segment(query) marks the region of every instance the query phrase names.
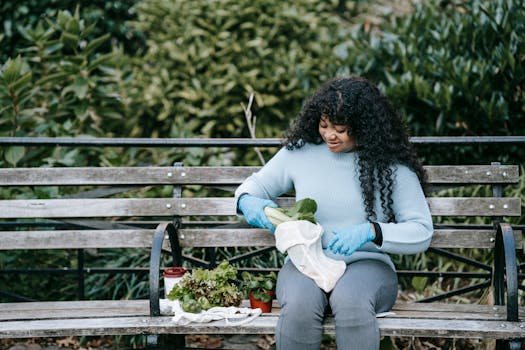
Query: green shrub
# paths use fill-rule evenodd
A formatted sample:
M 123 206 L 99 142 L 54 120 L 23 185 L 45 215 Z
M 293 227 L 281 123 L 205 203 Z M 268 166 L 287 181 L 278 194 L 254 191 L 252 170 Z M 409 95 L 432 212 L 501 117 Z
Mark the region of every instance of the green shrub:
M 346 43 L 339 45 L 337 52 L 345 64 L 345 68 L 339 71 L 367 76 L 377 82 L 401 110 L 414 134 L 435 136 L 444 135 L 521 135 L 525 129 L 525 8 L 523 0 L 504 0 L 488 1 L 476 0 L 472 1 L 423 1 L 416 6 L 414 12 L 402 18 L 391 17 L 381 25 L 380 30 L 370 30 L 368 26 L 361 26 Z M 451 161 L 452 157 L 462 156 L 464 161 L 488 162 L 501 159 L 502 148 L 492 152 L 484 148 L 472 147 L 458 153 L 447 150 L 432 159 L 443 162 Z M 510 151 L 516 161 L 523 158 L 523 152 L 516 148 Z
M 333 5 L 329 2 L 300 0 L 290 1 L 261 0 L 257 2 L 229 0 L 207 1 L 161 0 L 146 0 L 137 5 L 138 20 L 132 27 L 147 34 L 147 51 L 138 68 L 137 82 L 144 87 L 144 102 L 146 106 L 141 124 L 146 133 L 155 131 L 165 136 L 183 137 L 189 134 L 205 137 L 249 137 L 241 104 L 247 105 L 250 94 L 255 93 L 255 105 L 252 111 L 259 117 L 257 130 L 258 136 L 278 137 L 298 110 L 307 92 L 332 75 L 338 67 L 338 61 L 331 49 L 342 40 L 342 23 L 334 13 Z
M 33 28 L 26 28 L 20 31 L 29 44 L 23 49 L 18 57 L 9 59 L 2 67 L 0 74 L 0 134 L 4 136 L 76 136 L 80 135 L 101 136 L 116 135 L 133 127 L 133 120 L 132 116 L 134 97 L 125 95 L 127 90 L 123 88 L 127 83 L 130 73 L 126 68 L 126 57 L 116 50 L 109 53 L 98 52 L 99 47 L 109 40 L 109 35 L 104 35 L 88 40 L 94 29 L 96 23 L 87 23 L 80 18 L 78 10 L 74 15 L 66 11 L 61 11 L 55 18 L 40 22 Z M 20 160 L 43 159 L 65 165 L 71 165 L 84 157 L 98 156 L 99 150 L 79 155 L 78 150 L 66 151 L 71 153 L 52 154 L 49 148 L 44 155 L 41 149 L 26 150 L 20 147 L 12 148 L 4 151 L 4 158 L 10 165 L 16 165 Z
M 73 12 L 80 1 L 58 0 L 20 0 L 16 1 L 1 1 L 0 6 L 0 23 L 4 37 L 0 49 L 0 62 L 5 61 L 14 55 L 26 45 L 24 36 L 20 33 L 19 28 L 34 27 L 41 19 L 55 17 L 59 10 Z M 126 22 L 136 16 L 132 6 L 139 0 L 117 0 L 113 1 L 94 0 L 87 2 L 81 2 L 82 6 L 80 16 L 91 22 L 98 22 L 93 32 L 93 38 L 107 33 L 111 34 L 111 41 L 104 44 L 105 51 L 110 51 L 112 44 L 118 44 L 123 46 L 126 52 L 134 52 L 141 47 L 143 43 L 141 33 L 131 31 Z

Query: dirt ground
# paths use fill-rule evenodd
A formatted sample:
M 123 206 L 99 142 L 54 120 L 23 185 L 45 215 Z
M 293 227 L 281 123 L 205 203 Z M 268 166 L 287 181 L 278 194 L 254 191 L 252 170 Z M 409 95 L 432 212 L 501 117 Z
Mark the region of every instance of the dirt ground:
M 18 339 L 0 339 L 0 350 L 103 350 L 107 349 L 122 350 L 138 349 L 142 348 L 120 343 L 113 337 L 97 337 L 89 338 L 67 337 L 62 338 Z M 195 335 L 186 337 L 186 344 L 188 348 L 213 349 L 246 350 L 275 350 L 275 337 L 268 335 L 233 335 L 229 336 Z M 495 342 L 484 340 L 466 340 L 411 338 L 387 338 L 382 341 L 381 350 L 421 350 L 425 349 L 438 350 L 482 350 L 495 348 Z M 320 350 L 337 350 L 335 342 L 330 338 L 325 338 Z

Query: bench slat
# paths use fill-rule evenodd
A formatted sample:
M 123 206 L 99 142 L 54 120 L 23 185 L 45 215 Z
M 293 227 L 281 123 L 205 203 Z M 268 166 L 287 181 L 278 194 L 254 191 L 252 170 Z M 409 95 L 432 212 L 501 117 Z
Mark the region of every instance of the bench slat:
M 432 197 L 427 199 L 432 215 L 437 216 L 521 216 L 521 202 L 520 198 L 495 198 L 491 197 L 477 198 L 475 197 L 461 198 Z
M 476 165 L 464 166 L 443 166 L 425 166 L 428 176 L 429 182 L 435 184 L 480 184 L 517 183 L 519 180 L 519 167 L 512 165 L 488 165 L 480 166 Z
M 106 301 L 81 301 L 10 303 L 4 304 L 0 314 L 0 338 L 23 337 L 36 337 L 82 335 L 157 334 L 198 334 L 202 333 L 223 334 L 274 334 L 278 313 L 264 314 L 250 323 L 239 326 L 222 321 L 186 326 L 174 326 L 169 316 L 151 318 L 147 315 L 149 311 L 149 302 L 145 300 L 110 300 Z M 422 304 L 398 302 L 393 308 L 394 315 L 378 319 L 381 335 L 386 336 L 410 336 L 433 337 L 437 334 L 441 337 L 464 338 L 500 338 L 525 337 L 525 322 L 505 322 L 506 312 L 505 306 L 498 306 L 467 304 L 426 303 Z M 332 317 L 328 317 L 323 326 L 326 334 L 334 334 L 335 329 Z M 523 307 L 520 311 L 521 317 L 525 314 Z M 248 305 L 245 300 L 243 306 Z
M 27 200 L 0 200 L 0 218 L 62 218 L 85 217 L 123 217 L 146 216 L 164 216 L 211 215 L 237 215 L 233 198 L 110 198 L 108 199 L 57 199 L 41 200 L 37 199 Z M 478 198 L 452 198 L 430 197 L 428 201 L 432 214 L 442 216 L 521 216 L 521 207 L 520 198 L 494 198 L 490 197 Z M 276 201 L 280 204 L 289 205 L 293 203 L 292 199 Z
M 10 321 L 0 322 L 0 338 L 14 338 L 50 337 L 80 335 L 85 336 L 149 334 L 274 334 L 278 316 L 274 314 L 267 314 L 256 318 L 248 324 L 239 325 L 221 320 L 207 323 L 182 326 L 174 325 L 170 316 L 164 316 L 151 318 L 143 316 L 128 317 L 61 319 Z M 476 320 L 455 320 L 386 317 L 378 319 L 381 336 L 403 336 L 434 337 L 438 335 L 443 338 L 492 338 L 507 339 L 519 337 L 525 337 L 524 322 L 510 322 L 499 320 L 490 321 Z M 333 319 L 329 318 L 323 325 L 323 329 L 326 334 L 335 334 Z
M 0 312 L 0 321 L 15 320 L 46 319 L 51 319 L 68 317 L 73 318 L 100 317 L 145 316 L 149 316 L 149 300 L 90 300 L 88 301 L 38 302 L 4 303 Z M 485 319 L 504 320 L 506 316 L 506 306 L 499 305 L 459 304 L 451 304 L 439 302 L 429 303 L 419 303 L 397 302 L 391 310 L 395 315 L 387 317 L 402 318 L 428 318 L 451 319 L 463 319 L 480 320 Z M 281 311 L 278 303 L 275 299 L 272 312 L 277 314 Z M 243 300 L 241 307 L 249 307 L 249 300 Z M 521 308 L 519 312 L 521 316 L 525 315 L 525 309 Z
M 164 216 L 185 215 L 189 213 L 196 215 L 235 215 L 234 202 L 232 198 L 194 198 L 190 199 L 172 198 L 111 198 L 107 199 L 56 199 L 42 200 L 38 199 L 24 200 L 0 200 L 0 218 L 65 218 L 88 217 L 123 217 L 146 216 Z
M 275 240 L 274 235 L 270 234 L 267 230 L 261 229 L 180 229 L 179 237 L 181 246 L 186 247 L 242 247 L 265 246 L 275 246 Z M 495 244 L 495 234 L 494 230 L 445 229 L 442 229 L 434 231 L 431 247 L 440 248 L 493 248 Z M 522 240 L 521 231 L 515 231 L 516 248 L 519 249 Z
M 101 248 L 151 248 L 154 230 L 150 229 L 126 229 L 124 230 L 86 230 L 10 231 L 0 231 L 0 250 L 25 249 L 58 249 Z M 181 246 L 186 247 L 270 247 L 275 246 L 274 236 L 268 230 L 252 228 L 235 228 L 213 229 L 208 228 L 204 229 L 179 229 L 179 235 Z M 495 244 L 495 230 L 447 229 L 440 229 L 434 231 L 431 247 L 440 248 L 493 248 Z M 521 247 L 522 241 L 521 231 L 515 231 L 515 241 L 517 250 Z M 166 239 L 164 248 L 169 248 L 169 244 Z
M 15 320 L 47 319 L 72 318 L 105 317 L 144 316 L 149 316 L 149 300 L 91 300 L 88 301 L 41 302 L 3 303 L 0 313 L 0 321 Z
M 65 168 L 24 168 L 0 169 L 0 186 L 51 185 L 61 186 L 84 185 L 148 185 L 191 184 L 239 184 L 252 173 L 257 171 L 260 167 L 235 167 L 223 166 L 211 167 L 204 166 L 200 167 L 87 167 Z
M 0 169 L 0 186 L 49 185 L 64 186 L 71 185 L 148 185 L 171 184 L 209 184 L 238 185 L 248 176 L 260 169 L 260 167 L 222 166 L 211 167 L 207 166 L 200 167 L 97 167 L 55 168 L 26 168 Z M 436 184 L 508 183 L 516 183 L 519 179 L 519 166 L 507 165 L 471 165 L 469 166 L 424 166 L 428 173 L 429 182 Z
M 25 249 L 58 249 L 101 248 L 136 248 L 151 247 L 152 243 L 154 230 L 142 229 L 130 230 L 81 230 L 15 231 L 0 231 L 0 250 Z

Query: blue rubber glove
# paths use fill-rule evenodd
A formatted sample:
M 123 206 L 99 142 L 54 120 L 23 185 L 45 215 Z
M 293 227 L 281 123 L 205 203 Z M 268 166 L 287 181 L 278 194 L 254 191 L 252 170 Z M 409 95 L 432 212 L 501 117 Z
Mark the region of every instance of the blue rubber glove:
M 335 237 L 329 242 L 328 247 L 333 253 L 349 256 L 360 248 L 366 243 L 373 240 L 376 237 L 371 223 L 362 223 L 364 224 L 353 225 L 344 229 L 336 230 L 333 231 Z
M 264 208 L 267 206 L 275 208 L 279 206 L 275 202 L 271 200 L 258 198 L 248 194 L 243 194 L 240 198 L 238 202 L 238 207 L 244 216 L 247 222 L 251 225 L 256 227 L 270 229 L 273 233 L 275 230 L 275 228 L 269 220 L 264 212 Z

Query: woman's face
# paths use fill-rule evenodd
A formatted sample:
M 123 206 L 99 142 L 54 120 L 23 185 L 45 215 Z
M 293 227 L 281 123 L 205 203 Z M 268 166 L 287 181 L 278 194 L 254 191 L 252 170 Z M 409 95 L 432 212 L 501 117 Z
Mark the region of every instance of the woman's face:
M 319 132 L 321 136 L 326 143 L 328 147 L 332 152 L 336 153 L 351 152 L 355 147 L 355 142 L 354 138 L 349 135 L 348 129 L 346 125 L 338 125 L 332 124 L 329 120 L 327 116 L 323 115 L 320 120 L 319 125 Z

